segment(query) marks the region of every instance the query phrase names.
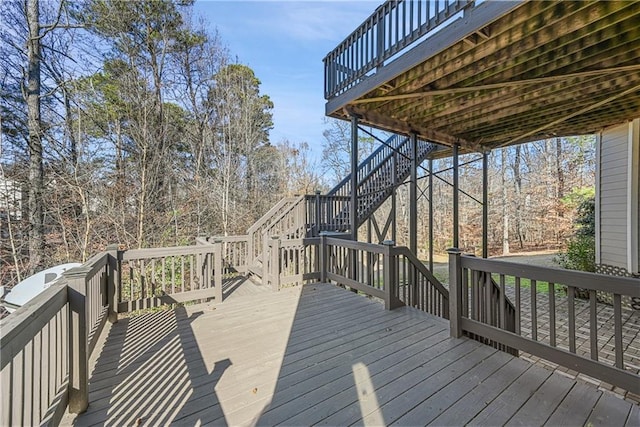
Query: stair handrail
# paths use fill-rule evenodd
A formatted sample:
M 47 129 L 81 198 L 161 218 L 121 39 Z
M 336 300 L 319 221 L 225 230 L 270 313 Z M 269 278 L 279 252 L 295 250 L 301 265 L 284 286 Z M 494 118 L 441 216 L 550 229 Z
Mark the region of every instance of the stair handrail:
M 256 229 L 265 224 L 271 221 L 273 216 L 287 204 L 295 202 L 300 197 L 286 197 L 278 201 L 274 206 L 252 225 L 247 229 L 247 234 L 251 235 Z
M 367 157 L 366 159 L 362 161 L 358 167 L 358 173 L 362 169 L 366 168 L 380 153 L 386 150 L 395 151 L 396 147 L 394 145 L 398 139 L 407 138 L 397 134 L 395 134 L 390 137 Z M 326 195 L 337 195 L 342 188 L 346 186 L 346 184 L 350 182 L 351 178 L 351 174 L 349 174 L 344 178 L 332 189 Z M 377 165 L 371 168 L 372 169 L 382 164 L 384 162 L 379 162 Z M 384 161 L 390 156 L 386 155 L 385 154 Z
M 449 292 L 444 286 L 433 274 L 417 257 L 408 247 L 401 246 L 397 246 L 393 249 L 399 254 L 405 256 L 408 261 L 424 276 L 425 276 L 430 283 L 434 286 L 443 297 L 446 302 L 448 308 Z

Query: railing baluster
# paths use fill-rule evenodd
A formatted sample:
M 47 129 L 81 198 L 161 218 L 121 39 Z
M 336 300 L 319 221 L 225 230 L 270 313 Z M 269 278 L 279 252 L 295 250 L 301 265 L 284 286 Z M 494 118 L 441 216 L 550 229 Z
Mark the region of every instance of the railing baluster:
M 554 347 L 556 346 L 556 317 L 555 294 L 555 284 L 551 282 L 548 283 L 549 303 L 549 312 L 550 334 L 549 338 L 550 342 L 550 345 Z
M 504 274 L 500 274 L 499 279 L 500 292 L 499 301 L 499 327 L 506 330 L 506 322 L 505 311 L 506 301 L 505 292 L 506 294 L 505 287 L 505 278 Z
M 530 302 L 531 308 L 531 335 L 533 340 L 537 342 L 537 284 L 536 280 L 530 280 L 530 292 L 531 304 Z
M 568 307 L 568 324 L 569 346 L 569 351 L 572 353 L 576 353 L 576 342 L 575 319 L 575 287 L 567 285 Z
M 184 255 L 180 257 L 181 261 L 181 271 L 180 269 L 181 277 L 181 291 L 184 292 L 185 292 L 185 257 Z
M 130 261 L 128 262 L 129 270 L 129 300 L 130 302 L 135 300 L 134 293 L 134 279 L 135 261 Z
M 589 290 L 590 314 L 590 355 L 592 360 L 598 360 L 598 340 L 597 331 L 598 327 L 597 320 L 597 295 L 595 290 Z
M 516 276 L 515 279 L 515 305 L 516 309 L 515 318 L 515 332 L 517 335 L 521 335 L 521 278 Z
M 624 369 L 623 354 L 622 325 L 621 295 L 613 293 L 613 297 L 614 319 L 614 326 L 615 366 L 621 369 Z
M 493 290 L 493 286 L 491 278 L 491 273 L 485 272 L 484 278 L 485 298 L 485 310 L 484 315 L 486 316 L 484 320 L 489 324 L 495 325 L 493 317 L 494 305 Z

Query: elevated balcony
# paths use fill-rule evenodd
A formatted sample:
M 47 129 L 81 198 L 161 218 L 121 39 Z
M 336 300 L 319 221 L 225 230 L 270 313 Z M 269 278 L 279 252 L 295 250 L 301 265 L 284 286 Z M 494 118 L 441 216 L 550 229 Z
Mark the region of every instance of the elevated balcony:
M 640 4 L 633 2 L 500 1 L 429 0 L 407 1 L 386 1 L 324 59 L 326 115 L 346 119 L 355 114 L 360 123 L 402 134 L 416 133 L 418 137 L 447 146 L 458 144 L 465 151 L 484 151 L 503 146 L 554 137 L 588 134 L 635 118 L 640 110 L 640 36 L 637 23 L 640 19 Z

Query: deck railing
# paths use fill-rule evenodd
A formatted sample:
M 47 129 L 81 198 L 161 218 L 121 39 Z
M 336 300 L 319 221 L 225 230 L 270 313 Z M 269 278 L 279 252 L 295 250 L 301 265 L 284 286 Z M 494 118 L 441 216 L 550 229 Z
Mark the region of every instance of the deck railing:
M 540 267 L 465 256 L 453 249 L 450 253 L 451 331 L 453 336 L 472 334 L 531 354 L 622 388 L 640 395 L 640 382 L 638 378 L 638 356 L 625 340 L 622 330 L 635 313 L 622 307 L 624 300 L 640 296 L 640 281 L 636 279 L 567 270 Z M 504 301 L 507 297 L 512 298 L 515 315 L 515 321 L 511 329 L 506 315 Z M 490 294 L 492 287 L 480 287 L 492 279 L 498 283 L 501 291 L 498 301 Z M 589 298 L 583 301 L 576 296 L 583 290 Z M 598 298 L 612 301 L 611 305 L 598 302 Z M 611 358 L 601 356 L 610 354 Z
M 407 248 L 395 246 L 393 242 L 388 241 L 381 245 L 352 241 L 347 234 L 335 233 L 323 233 L 317 238 L 289 240 L 273 237 L 264 252 L 268 254 L 264 267 L 263 278 L 275 291 L 285 286 L 302 284 L 317 280 L 326 283 L 334 283 L 382 300 L 388 310 L 405 304 L 440 317 L 449 318 L 449 299 L 447 290 Z
M 81 266 L 67 271 L 62 278 L 0 322 L 0 359 L 1 363 L 0 380 L 2 391 L 0 425 L 15 425 L 58 424 L 67 407 L 70 412 L 78 413 L 86 410 L 88 402 L 89 358 L 107 321 L 116 322 L 118 313 L 176 303 L 213 298 L 221 302 L 224 275 L 245 270 L 246 258 L 235 253 L 246 253 L 247 239 L 231 238 L 226 242 L 218 241 L 213 244 L 155 249 L 119 250 L 114 246 L 92 258 Z
M 382 66 L 385 62 L 447 21 L 466 8 L 474 4 L 474 0 L 418 0 L 414 1 L 398 0 L 389 0 L 382 5 L 341 43 L 324 58 L 325 78 L 325 99 L 330 99 L 342 93 L 356 84 L 376 68 Z
M 0 344 L 1 372 L 0 376 L 3 394 L 0 425 L 31 425 L 45 423 L 58 424 L 67 406 L 72 411 L 83 411 L 88 403 L 88 359 L 95 347 L 98 338 L 107 319 L 114 321 L 114 311 L 110 309 L 109 301 L 114 301 L 114 281 L 110 273 L 113 268 L 108 253 L 100 253 L 81 266 L 67 271 L 62 278 L 1 322 L 2 334 Z

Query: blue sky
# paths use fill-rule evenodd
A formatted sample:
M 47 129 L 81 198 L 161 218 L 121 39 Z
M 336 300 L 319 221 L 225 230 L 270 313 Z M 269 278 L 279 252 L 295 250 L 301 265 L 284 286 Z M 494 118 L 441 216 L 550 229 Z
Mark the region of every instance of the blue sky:
M 277 143 L 284 139 L 294 142 L 308 142 L 315 156 L 320 156 L 322 140 L 322 132 L 327 126 L 324 122 L 323 69 L 322 59 L 372 13 L 382 1 L 239 1 L 197 0 L 194 10 L 208 21 L 211 29 L 217 28 L 224 43 L 239 62 L 252 68 L 262 83 L 261 93 L 269 95 L 274 103 L 274 128 L 271 132 L 271 143 Z

